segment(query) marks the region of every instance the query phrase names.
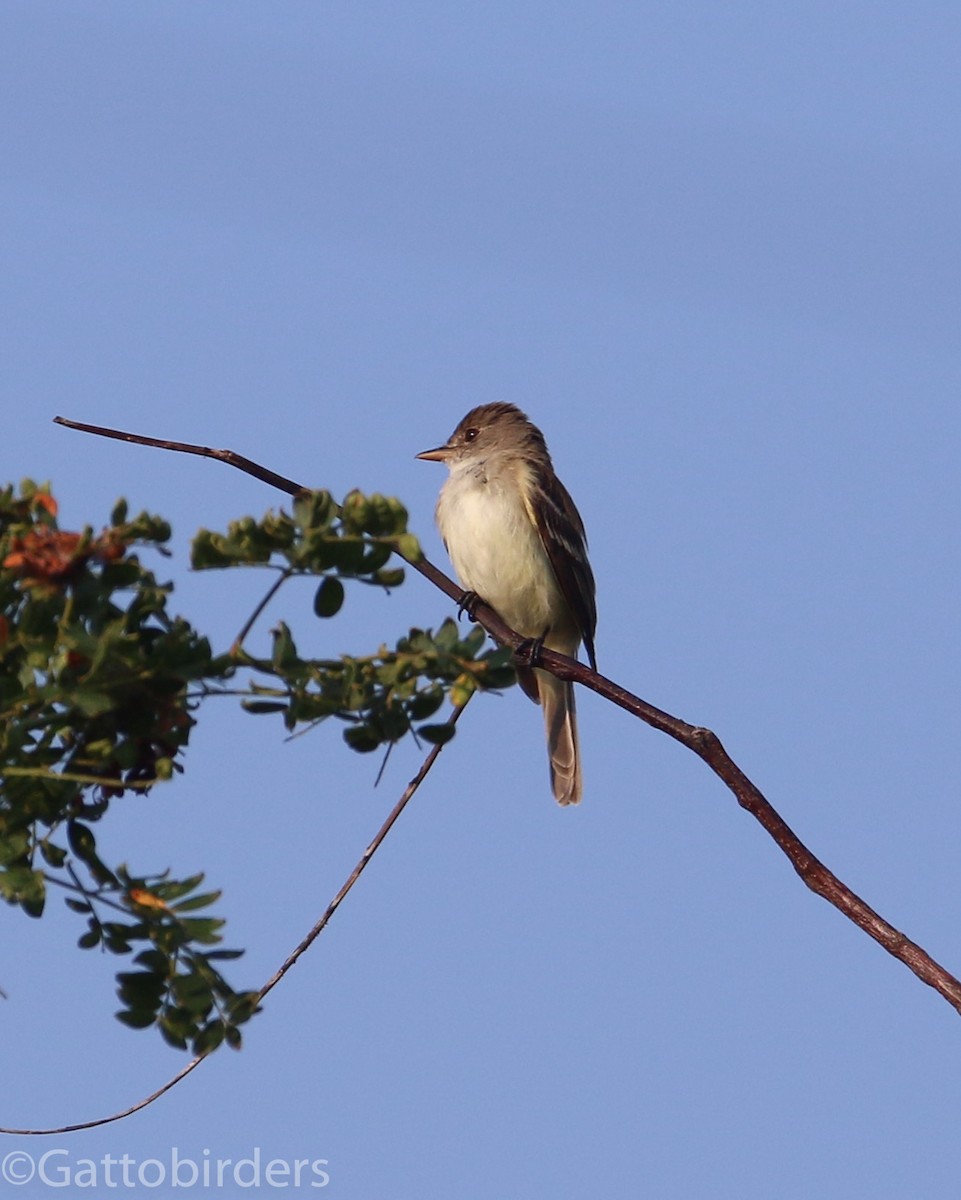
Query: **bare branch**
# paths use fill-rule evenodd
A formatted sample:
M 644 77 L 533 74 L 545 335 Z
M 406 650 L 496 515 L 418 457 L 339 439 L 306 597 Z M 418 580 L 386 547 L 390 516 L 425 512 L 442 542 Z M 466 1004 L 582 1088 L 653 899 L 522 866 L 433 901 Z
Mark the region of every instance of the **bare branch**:
M 729 756 L 715 733 L 704 727 L 693 726 L 657 709 L 585 666 L 556 653 L 544 650 L 539 664 L 562 678 L 577 681 L 678 741 L 700 757 L 733 793 L 739 804 L 759 822 L 786 856 L 806 886 L 831 904 L 931 987 L 961 1014 L 961 982 L 938 963 L 922 948 L 890 924 L 849 888 L 814 855 L 787 824 L 762 793 Z
M 197 1067 L 207 1056 L 198 1056 L 190 1061 L 185 1067 L 155 1091 L 129 1107 L 109 1116 L 62 1126 L 57 1128 L 37 1129 L 24 1129 L 0 1127 L 0 1134 L 6 1134 L 22 1136 L 43 1136 L 75 1132 L 98 1127 L 121 1120 L 145 1108 L 170 1090 Z
M 73 429 L 127 442 L 213 458 L 235 467 L 274 487 L 293 495 L 304 489 L 292 481 L 229 450 L 220 450 L 187 443 L 169 441 L 126 432 L 106 427 L 83 423 L 57 416 L 53 422 Z
M 257 998 L 262 999 L 277 984 L 322 932 L 379 847 L 408 802 L 426 777 L 443 748 L 443 744 L 435 744 L 426 756 L 420 768 L 405 790 L 341 888 L 331 901 L 322 916 L 302 941 L 288 957 L 277 971 L 261 988 Z M 454 726 L 474 693 L 470 693 L 465 701 L 454 709 L 446 724 Z
M 167 440 L 74 421 L 57 415 L 54 422 L 69 428 L 127 442 L 211 458 L 236 468 L 290 495 L 295 496 L 309 489 L 274 472 L 230 450 L 220 450 L 189 443 Z M 464 591 L 426 559 L 414 560 L 395 552 L 451 598 L 459 603 Z M 486 605 L 480 604 L 478 610 L 489 615 L 493 622 L 505 633 L 512 633 Z M 480 621 L 497 638 L 497 630 Z

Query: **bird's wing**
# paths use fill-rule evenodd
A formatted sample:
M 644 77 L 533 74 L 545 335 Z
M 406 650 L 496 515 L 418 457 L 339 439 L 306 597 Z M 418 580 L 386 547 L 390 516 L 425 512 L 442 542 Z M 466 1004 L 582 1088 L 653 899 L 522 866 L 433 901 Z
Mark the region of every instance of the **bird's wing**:
M 583 523 L 571 497 L 555 475 L 549 491 L 537 491 L 534 502 L 528 501 L 529 513 L 539 533 L 561 591 L 575 619 L 592 668 L 596 670 L 594 639 L 596 621 L 595 583 L 587 555 L 586 536 Z

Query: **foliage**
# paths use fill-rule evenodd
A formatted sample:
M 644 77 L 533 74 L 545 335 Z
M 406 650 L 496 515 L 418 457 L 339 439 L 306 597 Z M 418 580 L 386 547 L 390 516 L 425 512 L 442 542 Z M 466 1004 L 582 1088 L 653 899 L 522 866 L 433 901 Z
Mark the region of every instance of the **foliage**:
M 261 659 L 247 652 L 242 637 L 224 652 L 214 653 L 207 638 L 167 609 L 173 585 L 160 582 L 140 560 L 138 548 L 165 555 L 170 526 L 146 512 L 130 520 L 125 502 L 118 502 L 104 531 L 60 531 L 50 489 L 27 482 L 0 493 L 0 896 L 32 917 L 41 917 L 50 885 L 68 891 L 67 905 L 88 921 L 78 945 L 133 957 L 135 969 L 118 973 L 119 1018 L 134 1029 L 156 1025 L 169 1043 L 201 1052 L 242 1041 L 239 1027 L 257 1010 L 257 992 L 234 990 L 214 964 L 238 957 L 241 951 L 219 948 L 223 919 L 197 914 L 219 900 L 219 891 L 201 891 L 202 873 L 176 880 L 165 871 L 133 877 L 124 865 L 108 866 L 98 854 L 94 829 L 116 801 L 179 775 L 198 706 L 212 697 L 234 695 L 251 714 L 281 713 L 287 730 L 337 717 L 352 750 L 367 752 L 411 734 L 433 744 L 452 736 L 452 725 L 430 722 L 447 698 L 461 703 L 474 688 L 503 688 L 515 679 L 508 651 L 483 649 L 484 633 L 475 626 L 463 637 L 450 619 L 435 634 L 416 629 L 373 654 L 318 660 L 301 658 L 285 621 L 272 630 L 271 654 Z M 390 590 L 404 582 L 404 568 L 389 563 L 396 550 L 415 560 L 420 552 L 402 505 L 394 499 L 351 492 L 340 507 L 326 491 L 298 495 L 291 510 L 233 522 L 226 533 L 199 532 L 191 556 L 198 570 L 268 565 L 277 578 L 248 623 L 248 629 L 280 586 L 294 575 L 320 575 L 313 611 L 322 619 L 336 616 L 345 601 L 345 579 Z

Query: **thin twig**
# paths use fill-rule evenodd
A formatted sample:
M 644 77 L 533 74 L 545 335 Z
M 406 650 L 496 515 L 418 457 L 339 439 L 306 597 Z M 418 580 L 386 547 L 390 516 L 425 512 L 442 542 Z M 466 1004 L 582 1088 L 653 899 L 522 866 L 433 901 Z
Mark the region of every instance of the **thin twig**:
M 43 872 L 44 882 L 71 892 L 79 892 L 91 906 L 91 914 L 98 924 L 101 924 L 93 911 L 93 905 L 94 901 L 101 904 L 129 917 L 130 909 L 102 894 L 89 893 L 84 887 L 69 862 L 66 867 L 75 882 L 71 884 L 52 875 L 48 872 Z
M 95 425 L 77 422 L 59 416 L 54 418 L 54 422 L 73 429 L 123 441 L 213 458 L 235 467 L 274 487 L 293 495 L 305 489 L 282 476 L 246 458 L 228 450 L 219 450 L 187 443 L 173 442 Z
M 292 496 L 297 496 L 309 489 L 229 450 L 208 448 L 195 444 L 156 438 L 80 422 L 57 416 L 54 422 L 69 428 L 127 442 L 211 458 L 236 468 Z M 396 551 L 407 562 L 452 599 L 459 602 L 464 591 L 426 559 L 413 560 Z M 492 609 L 479 604 L 477 612 L 489 614 L 506 632 L 508 627 L 501 623 Z M 488 630 L 496 636 L 495 630 Z
M 259 602 L 237 636 L 231 648 L 231 653 L 237 653 L 259 617 L 287 579 L 291 578 L 292 570 L 284 569 Z
M 160 781 L 156 778 L 143 780 L 123 781 L 116 777 L 105 777 L 77 772 L 55 771 L 45 767 L 27 767 L 5 766 L 2 773 L 6 776 L 29 777 L 54 781 L 76 782 L 94 786 L 113 788 L 121 787 L 133 790 L 148 790 Z
M 356 882 L 431 769 L 443 749 L 443 744 L 436 744 L 430 750 L 416 773 L 345 881 L 328 905 L 322 916 L 257 993 L 257 1001 L 262 1000 L 280 981 L 319 936 Z M 205 1060 L 212 1051 L 194 1058 L 161 1087 L 128 1108 L 108 1116 L 54 1128 L 40 1129 L 24 1129 L 0 1127 L 0 1134 L 27 1136 L 41 1136 L 63 1134 L 95 1128 L 121 1120 L 145 1108 L 169 1091 Z M 453 728 L 473 694 L 469 693 L 465 700 L 454 708 L 446 724 Z
M 321 933 L 359 877 L 430 770 L 443 748 L 443 744 L 436 744 L 430 750 L 417 773 L 407 787 L 362 855 L 351 874 L 331 901 L 323 915 L 277 971 L 263 986 L 257 996 L 260 1000 L 270 992 Z M 471 692 L 463 703 L 455 707 L 446 724 L 453 728 L 474 692 Z

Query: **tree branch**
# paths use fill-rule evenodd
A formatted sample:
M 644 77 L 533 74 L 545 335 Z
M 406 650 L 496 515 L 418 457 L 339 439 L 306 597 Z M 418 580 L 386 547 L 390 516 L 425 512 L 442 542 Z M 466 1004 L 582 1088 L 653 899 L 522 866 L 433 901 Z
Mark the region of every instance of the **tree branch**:
M 709 729 L 691 725 L 653 706 L 579 662 L 543 648 L 536 663 L 562 679 L 579 682 L 656 729 L 672 737 L 700 757 L 731 791 L 740 805 L 760 823 L 789 860 L 802 881 L 909 968 L 961 1014 L 961 983 L 917 945 L 888 923 L 813 855 L 760 791 L 729 756 L 717 736 Z M 219 459 L 294 496 L 305 488 L 233 452 L 143 436 L 56 417 L 57 424 L 129 442 Z M 530 642 L 508 627 L 491 607 L 479 602 L 473 609 L 475 618 L 495 640 L 516 650 L 527 650 Z M 425 558 L 414 560 L 399 556 L 458 604 L 465 597 L 462 589 Z

